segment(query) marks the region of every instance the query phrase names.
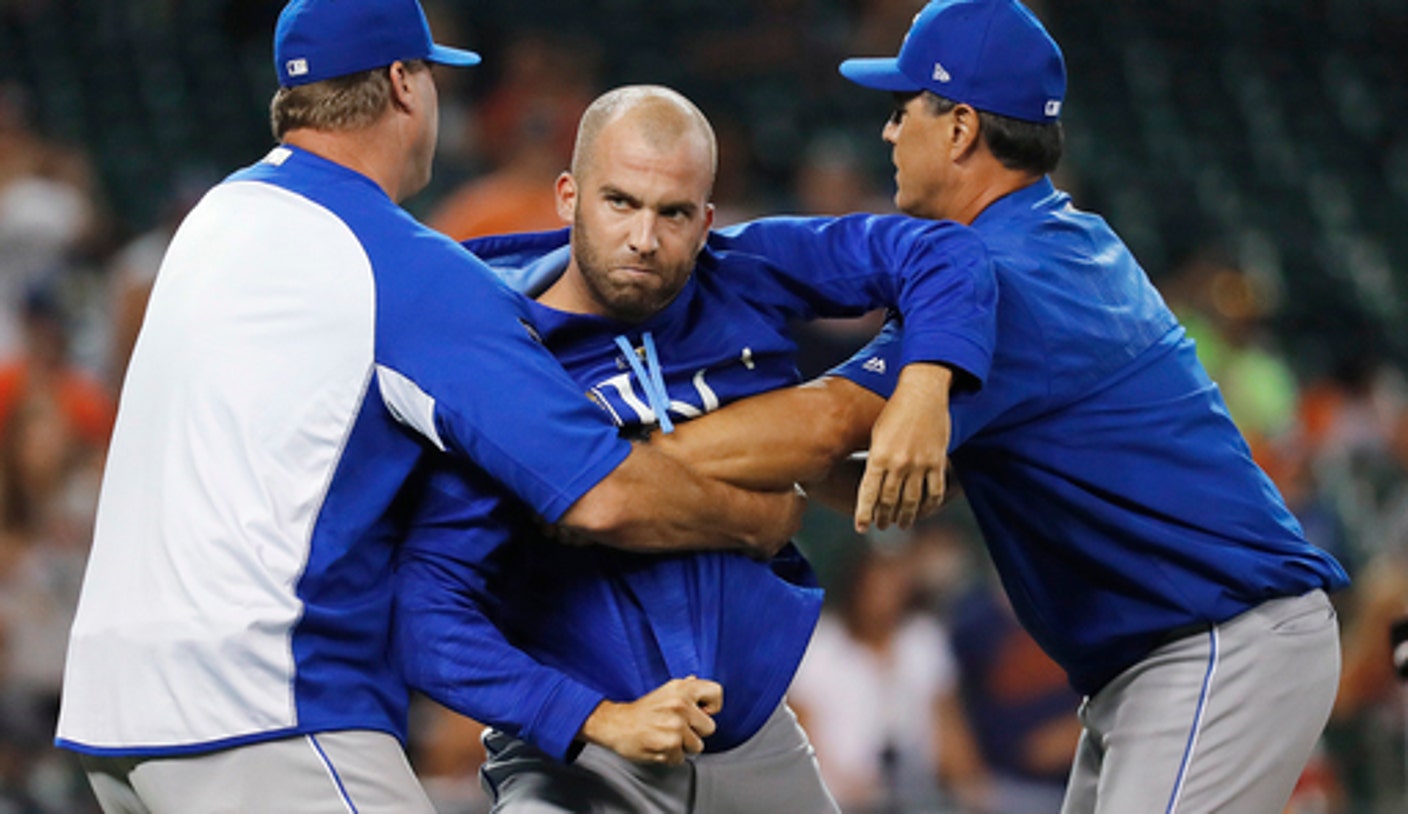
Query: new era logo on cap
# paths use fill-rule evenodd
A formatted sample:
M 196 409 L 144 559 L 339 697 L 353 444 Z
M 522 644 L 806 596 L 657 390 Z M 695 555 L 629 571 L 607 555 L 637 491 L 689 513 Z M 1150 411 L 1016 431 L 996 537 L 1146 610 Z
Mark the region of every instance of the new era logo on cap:
M 950 100 L 999 115 L 1037 123 L 1056 122 L 1066 90 L 1066 71 L 1061 51 L 1037 18 L 1017 0 L 932 0 L 919 12 L 904 39 L 897 57 L 847 59 L 840 67 L 841 73 L 853 82 L 876 89 L 903 93 L 928 90 Z
M 300 77 L 308 74 L 308 67 L 307 60 L 302 58 L 289 60 L 286 65 L 286 71 L 289 77 Z

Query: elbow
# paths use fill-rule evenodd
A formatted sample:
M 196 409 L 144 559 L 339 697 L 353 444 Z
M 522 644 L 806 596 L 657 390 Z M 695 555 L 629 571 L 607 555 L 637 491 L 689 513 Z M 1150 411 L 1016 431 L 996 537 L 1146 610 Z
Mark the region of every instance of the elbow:
M 571 537 L 584 538 L 588 541 L 623 547 L 630 546 L 635 538 L 639 536 L 642 505 L 645 501 L 633 499 L 628 490 L 619 487 L 608 478 L 594 487 L 575 502 L 559 520 L 557 525 Z
M 558 521 L 558 525 L 575 533 L 598 539 L 608 536 L 621 525 L 623 508 L 618 502 L 597 494 L 598 489 L 593 489 L 578 499 Z
M 804 482 L 820 480 L 825 477 L 834 465 L 852 453 L 867 446 L 874 421 L 884 403 L 880 397 L 846 380 L 827 378 L 819 382 L 819 397 L 809 417 L 813 430 L 810 434 L 810 467 Z

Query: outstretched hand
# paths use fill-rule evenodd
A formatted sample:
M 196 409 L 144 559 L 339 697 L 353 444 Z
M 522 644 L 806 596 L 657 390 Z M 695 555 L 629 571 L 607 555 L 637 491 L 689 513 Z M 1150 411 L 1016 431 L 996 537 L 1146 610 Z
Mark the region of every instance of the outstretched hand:
M 906 366 L 901 373 L 895 390 L 873 427 L 866 467 L 856 499 L 855 528 L 858 533 L 865 533 L 873 524 L 883 531 L 893 523 L 906 530 L 918 519 L 936 510 L 942 503 L 945 490 L 945 472 L 951 427 L 947 401 L 953 373 L 947 368 L 936 364 L 916 363 Z
M 582 739 L 606 747 L 635 762 L 677 765 L 683 763 L 685 756 L 700 753 L 703 748 L 703 738 L 712 734 L 716 727 L 712 717 L 722 709 L 723 693 L 721 684 L 691 676 L 670 681 L 633 702 L 622 703 L 603 701 L 584 723 L 581 732 Z

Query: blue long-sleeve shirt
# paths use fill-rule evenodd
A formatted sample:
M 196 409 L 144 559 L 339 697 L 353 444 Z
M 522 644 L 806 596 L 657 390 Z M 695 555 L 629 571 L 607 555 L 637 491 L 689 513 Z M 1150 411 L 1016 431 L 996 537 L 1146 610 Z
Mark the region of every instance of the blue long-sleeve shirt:
M 1348 577 L 1331 556 L 1309 544 L 1272 483 L 1259 469 L 1187 336 L 1127 248 L 1100 217 L 1079 211 L 1045 179 L 992 203 L 972 224 L 990 251 L 999 286 L 998 340 L 991 373 L 983 392 L 956 395 L 952 400 L 951 462 L 1023 626 L 1066 671 L 1075 689 L 1089 695 L 1153 649 L 1168 631 L 1192 624 L 1222 622 L 1267 599 L 1344 586 Z M 894 388 L 896 371 L 879 361 L 903 359 L 902 331 L 892 325 L 837 372 L 886 396 Z
M 411 684 L 449 707 L 526 739 L 553 756 L 566 757 L 583 722 L 601 700 L 632 701 L 673 678 L 695 675 L 722 683 L 725 702 L 706 750 L 726 750 L 752 736 L 780 702 L 808 641 L 822 600 L 809 566 L 792 546 L 770 562 L 719 552 L 645 556 L 598 547 L 570 548 L 542 539 L 526 509 L 499 496 L 487 497 L 475 472 L 445 468 L 432 473 L 410 538 L 402 549 L 398 573 L 397 656 Z M 985 251 L 966 227 L 894 217 L 856 216 L 838 219 L 768 219 L 712 234 L 692 276 L 677 298 L 652 318 L 636 324 L 530 306 L 541 339 L 609 418 L 627 432 L 658 423 L 648 392 L 616 343 L 623 336 L 634 354 L 651 338 L 674 421 L 688 419 L 743 397 L 799 382 L 789 322 L 819 316 L 857 315 L 880 305 L 899 307 L 913 326 L 901 360 L 943 361 L 983 381 L 992 347 L 995 289 Z M 468 246 L 518 288 L 535 291 L 561 273 L 568 261 L 568 232 L 473 240 Z

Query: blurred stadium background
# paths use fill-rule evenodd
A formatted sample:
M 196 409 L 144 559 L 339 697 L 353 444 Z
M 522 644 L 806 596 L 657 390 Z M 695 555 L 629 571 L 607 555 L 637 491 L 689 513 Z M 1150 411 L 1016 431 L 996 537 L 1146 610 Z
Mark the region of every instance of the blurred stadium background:
M 1315 541 L 1342 557 L 1357 583 L 1339 599 L 1345 631 L 1345 680 L 1335 718 L 1290 810 L 1300 813 L 1406 811 L 1404 693 L 1388 662 L 1387 624 L 1408 611 L 1408 329 L 1408 0 L 1043 0 L 1031 4 L 1065 50 L 1071 84 L 1064 116 L 1068 149 L 1057 183 L 1113 222 L 1194 334 L 1240 425 Z M 69 758 L 47 747 L 68 616 L 81 569 L 103 446 L 125 358 L 169 227 L 206 187 L 269 149 L 270 34 L 281 3 L 271 0 L 0 0 L 0 813 L 94 811 Z M 716 198 L 722 223 L 775 212 L 888 211 L 892 183 L 887 151 L 878 139 L 890 100 L 844 83 L 834 68 L 844 56 L 893 54 L 920 0 L 425 0 L 438 40 L 480 50 L 483 67 L 441 75 L 442 128 L 435 183 L 407 206 L 455 236 L 554 225 L 548 185 L 566 163 L 577 115 L 600 90 L 631 81 L 669 84 L 695 99 L 716 124 L 723 154 Z M 984 556 L 961 506 L 915 534 L 856 540 L 835 517 L 810 517 L 803 540 L 835 594 L 836 631 L 855 648 L 856 675 L 837 675 L 801 700 L 829 778 L 852 812 L 972 811 L 972 773 L 991 778 L 993 813 L 1052 812 L 1075 705 L 1009 624 L 990 588 Z M 446 812 L 485 810 L 473 782 L 474 728 L 426 705 L 417 711 L 416 758 Z M 874 320 L 816 326 L 804 331 L 806 372 L 818 372 L 862 341 Z M 844 726 L 874 748 L 858 757 L 829 757 L 827 706 L 870 710 Z M 844 691 L 866 687 L 905 702 L 898 714 Z M 900 652 L 917 640 L 942 659 Z

